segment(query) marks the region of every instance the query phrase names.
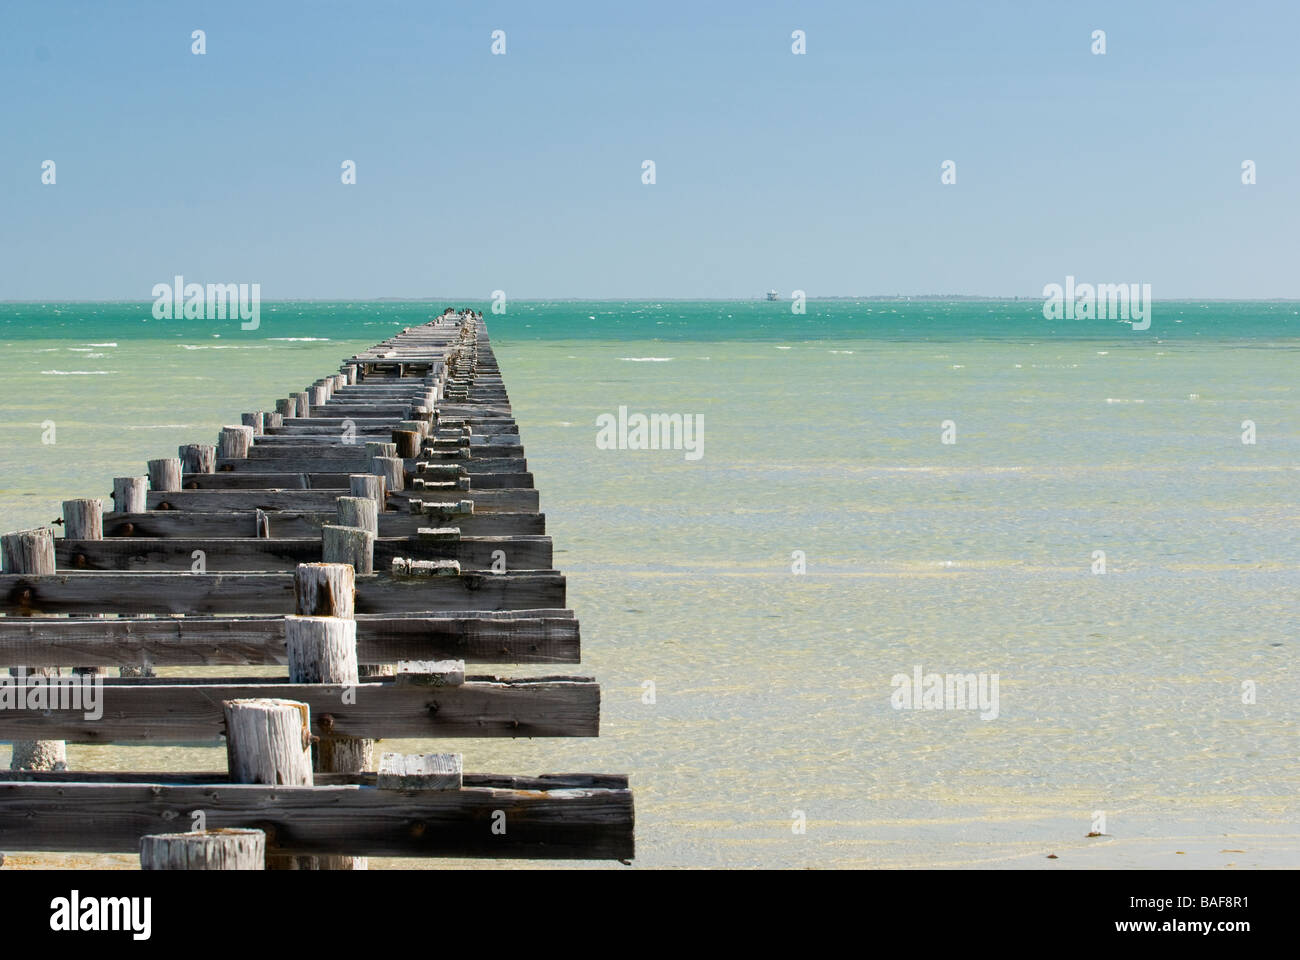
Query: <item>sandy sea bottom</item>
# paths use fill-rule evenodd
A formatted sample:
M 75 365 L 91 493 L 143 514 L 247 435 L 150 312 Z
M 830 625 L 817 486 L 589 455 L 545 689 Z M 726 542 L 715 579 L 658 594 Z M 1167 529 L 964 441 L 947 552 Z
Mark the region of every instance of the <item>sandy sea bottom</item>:
M 584 640 L 582 667 L 603 684 L 602 737 L 592 740 L 386 742 L 386 749 L 463 751 L 467 770 L 522 773 L 586 770 L 630 773 L 637 803 L 639 867 L 1029 867 L 1300 866 L 1300 773 L 1296 761 L 1300 396 L 1295 375 L 1300 354 L 1293 345 L 1102 342 L 499 342 L 495 344 Z M 57 517 L 60 498 L 108 492 L 110 480 L 187 441 L 211 440 L 220 424 L 316 378 L 366 341 L 191 350 L 155 341 L 126 342 L 70 369 L 113 371 L 96 375 L 49 375 L 47 357 L 23 354 L 0 406 L 0 513 L 8 530 Z M 704 415 L 703 458 L 689 461 L 681 450 L 598 450 L 595 419 L 623 405 L 631 411 Z M 975 710 L 894 710 L 892 676 L 924 672 L 998 675 L 998 717 L 984 721 Z M 84 769 L 223 769 L 223 749 L 69 746 L 72 765 Z M 134 865 L 134 858 L 10 854 L 10 863 Z M 57 422 L 57 445 L 39 443 L 44 421 Z M 66 349 L 65 341 L 33 341 L 18 350 Z M 1246 419 L 1256 424 L 1256 444 L 1241 443 Z M 420 866 L 420 861 L 374 860 L 372 866 Z M 942 422 L 951 420 L 956 443 L 942 443 Z M 1105 551 L 1106 574 L 1093 573 L 1097 551 Z M 1087 838 L 1102 813 L 1105 837 Z

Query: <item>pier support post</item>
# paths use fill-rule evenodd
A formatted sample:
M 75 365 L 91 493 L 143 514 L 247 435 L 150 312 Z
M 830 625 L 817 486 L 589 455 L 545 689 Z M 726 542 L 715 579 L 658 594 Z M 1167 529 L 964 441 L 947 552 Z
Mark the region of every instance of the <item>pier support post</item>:
M 7 534 L 0 538 L 0 559 L 5 573 L 48 575 L 56 572 L 53 530 L 44 527 Z M 66 746 L 63 741 L 39 740 L 12 741 L 11 770 L 29 770 L 50 771 L 67 769 Z M 10 675 L 56 677 L 60 675 L 60 667 L 25 668 L 17 667 L 9 669 Z
M 222 426 L 219 436 L 217 456 L 221 458 L 246 459 L 253 442 L 253 427 L 240 425 L 238 426 Z
M 285 418 L 293 418 L 297 417 L 297 401 L 296 397 L 292 396 L 286 399 L 280 399 L 276 401 L 276 412 L 280 414 Z
M 259 698 L 223 701 L 229 779 L 234 783 L 298 786 L 313 786 L 309 706 L 299 701 Z M 299 869 L 299 857 L 288 855 L 268 855 L 265 859 L 266 869 Z
M 147 835 L 141 838 L 140 851 L 141 870 L 264 870 L 266 865 L 266 836 L 262 830 L 238 828 L 221 829 L 188 833 Z
M 286 621 L 286 644 L 291 682 L 356 685 L 359 681 L 356 647 L 356 620 L 330 616 L 287 616 Z M 374 740 L 345 736 L 320 736 L 315 745 L 314 769 L 319 772 L 360 772 L 374 768 Z M 338 855 L 322 855 L 314 857 L 299 857 L 299 869 L 363 870 L 368 868 L 367 858 Z
M 363 495 L 336 498 L 339 526 L 360 528 L 369 532 L 374 538 L 378 538 L 378 507 L 377 498 Z M 366 479 L 378 481 L 377 477 L 368 476 Z
M 293 394 L 293 398 L 296 400 L 297 410 L 296 416 L 300 418 L 309 418 L 311 414 L 310 398 L 306 391 Z
M 103 501 L 99 498 L 66 500 L 62 502 L 64 526 L 64 538 L 72 540 L 103 540 Z
M 182 463 L 179 457 L 148 460 L 147 465 L 150 489 L 156 491 L 181 491 L 182 469 Z
M 393 429 L 391 434 L 398 458 L 414 458 L 419 455 L 422 443 L 422 437 L 420 433 L 412 430 Z
M 371 472 L 383 478 L 386 491 L 391 492 L 401 491 L 405 489 L 404 480 L 404 461 L 398 457 L 374 457 L 371 461 Z
M 354 618 L 355 572 L 351 565 L 335 563 L 305 563 L 298 565 L 295 575 L 295 605 L 297 614 L 307 616 L 334 616 L 349 619 Z
M 145 512 L 147 508 L 146 485 L 148 479 L 144 476 L 136 477 L 122 477 L 114 478 L 112 495 L 114 503 L 114 511 L 120 513 L 132 513 Z
M 369 498 L 375 501 L 377 512 L 384 512 L 386 505 L 386 494 L 383 478 L 374 474 L 352 474 L 348 477 L 351 497 L 358 497 Z
M 215 446 L 210 444 L 185 444 L 178 447 L 179 457 L 182 463 L 183 472 L 197 474 L 206 474 L 215 472 Z
M 241 424 L 252 428 L 254 436 L 258 436 L 263 435 L 264 431 L 265 415 L 263 411 L 241 413 Z
M 322 524 L 322 560 L 326 563 L 350 564 L 356 573 L 369 574 L 374 572 L 373 561 L 374 535 L 367 530 L 359 527 Z

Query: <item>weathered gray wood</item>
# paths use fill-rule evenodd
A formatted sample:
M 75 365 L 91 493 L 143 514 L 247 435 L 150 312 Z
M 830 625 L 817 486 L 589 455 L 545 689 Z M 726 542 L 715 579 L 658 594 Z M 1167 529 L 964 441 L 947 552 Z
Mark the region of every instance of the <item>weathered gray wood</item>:
M 103 539 L 103 502 L 100 498 L 64 500 L 62 504 L 64 527 L 64 539 L 88 540 L 97 541 Z
M 0 848 L 129 853 L 138 850 L 139 838 L 186 822 L 195 809 L 204 809 L 209 829 L 257 824 L 267 830 L 267 853 L 303 855 L 344 852 L 355 855 L 410 857 L 476 857 L 520 859 L 628 859 L 634 856 L 634 813 L 632 793 L 625 789 L 467 787 L 457 790 L 384 791 L 354 785 L 302 787 L 229 784 L 215 790 L 210 786 L 177 786 L 154 783 L 66 783 L 12 782 L 0 784 Z M 490 828 L 496 810 L 507 811 L 507 832 L 494 834 Z
M 313 413 L 311 407 L 309 394 L 303 390 L 292 395 L 296 401 L 296 416 L 300 418 L 310 418 Z
M 67 619 L 0 618 L 0 666 L 55 667 L 62 662 L 105 666 L 126 663 L 168 666 L 280 664 L 286 663 L 284 617 L 217 617 L 189 616 L 161 618 Z M 477 663 L 577 663 L 580 658 L 580 630 L 571 610 L 472 612 L 461 616 L 421 614 L 361 614 L 358 619 L 358 660 L 366 665 L 408 660 L 458 658 Z
M 255 445 L 246 459 L 227 459 L 216 462 L 216 471 L 223 473 L 364 473 L 369 472 L 371 459 L 356 445 L 301 445 L 292 447 Z M 528 472 L 527 461 L 521 456 L 497 456 L 490 451 L 482 457 L 475 452 L 468 459 L 454 456 L 404 461 L 404 470 L 415 473 L 420 462 L 462 466 L 471 477 L 487 474 Z
M 276 400 L 276 410 L 284 419 L 295 418 L 299 416 L 297 406 L 297 399 L 294 395 L 290 397 Z
M 140 864 L 142 870 L 264 870 L 266 865 L 266 836 L 263 830 L 242 828 L 226 828 L 187 833 L 146 835 L 140 839 Z
M 307 617 L 291 616 L 286 618 L 286 644 L 291 681 L 297 683 L 329 683 L 353 685 L 360 681 L 356 650 L 356 621 L 336 617 Z M 322 735 L 314 746 L 314 772 L 358 772 L 373 767 L 374 740 L 352 737 Z M 328 856 L 307 860 L 298 864 L 299 869 L 368 869 L 365 858 Z
M 154 459 L 147 461 L 147 469 L 150 489 L 154 491 L 180 491 L 182 481 L 182 465 L 179 457 Z
M 338 517 L 340 525 L 361 528 L 371 533 L 373 537 L 378 537 L 378 505 L 375 498 L 360 495 L 337 498 Z
M 254 436 L 262 435 L 265 431 L 265 413 L 261 411 L 241 413 L 241 423 L 251 428 Z
M 294 608 L 294 574 L 282 573 L 133 573 L 88 571 L 42 576 L 0 574 L 0 611 L 13 615 L 91 614 L 123 609 L 134 614 L 283 614 L 350 615 L 329 608 Z M 454 561 L 412 561 L 404 576 L 394 577 L 389 573 L 360 575 L 356 587 L 355 610 L 366 613 L 390 613 L 415 610 L 511 610 L 565 607 L 565 577 L 556 571 L 514 571 L 500 574 L 450 570 Z M 297 568 L 338 567 L 353 570 L 349 565 L 307 563 Z M 313 591 L 336 589 L 311 581 Z M 352 580 L 349 576 L 347 593 L 351 595 Z
M 368 460 L 372 460 L 376 457 L 395 457 L 397 449 L 395 443 L 388 441 L 370 441 L 365 443 L 364 453 Z
M 311 538 L 166 538 L 118 537 L 101 540 L 79 540 L 66 537 L 55 541 L 58 569 L 80 571 L 193 571 L 194 551 L 203 551 L 207 573 L 292 571 L 300 563 L 324 561 L 321 537 Z M 504 553 L 512 570 L 550 570 L 553 566 L 553 544 L 548 536 L 461 537 L 459 528 L 432 528 L 429 533 L 417 532 L 415 537 L 376 539 L 372 550 L 375 569 L 389 569 L 393 557 L 457 560 L 464 571 L 490 570 L 499 552 Z M 340 518 L 340 526 L 357 526 L 344 518 Z M 373 500 L 354 498 L 363 504 L 373 505 Z M 371 518 L 377 527 L 377 515 Z
M 345 618 L 353 618 L 355 611 L 355 570 L 351 565 L 332 563 L 301 563 L 294 574 L 295 614 L 309 616 L 329 616 Z
M 363 680 L 359 685 L 297 684 L 271 679 L 205 681 L 163 678 L 143 679 L 103 678 L 99 699 L 104 715 L 88 720 L 84 709 L 0 710 L 0 740 L 51 739 L 97 743 L 147 743 L 216 742 L 223 732 L 222 702 L 230 700 L 295 700 L 310 704 L 313 734 L 375 738 L 598 737 L 600 685 L 585 677 L 548 677 L 505 680 L 493 677 L 467 676 L 463 684 L 434 688 L 389 677 Z
M 55 572 L 54 532 L 46 526 L 7 534 L 0 538 L 0 560 L 6 573 L 41 575 L 51 575 Z M 15 739 L 12 744 L 11 770 L 61 770 L 67 768 L 66 745 L 62 740 L 36 739 L 29 740 Z M 41 667 L 20 666 L 10 670 L 10 674 L 18 676 L 57 677 L 62 671 L 58 665 Z
M 374 552 L 375 534 L 358 527 L 332 525 L 322 526 L 322 562 L 350 564 L 358 574 L 369 574 L 374 572 Z
M 454 518 L 461 519 L 469 517 L 476 513 L 476 505 L 485 502 L 482 497 L 488 497 L 497 491 L 484 491 L 478 499 L 438 500 L 421 500 L 413 497 L 406 502 L 410 513 L 445 521 Z
M 286 490 L 234 489 L 192 489 L 164 492 L 147 492 L 145 510 L 175 510 L 199 512 L 216 512 L 259 509 L 269 512 L 282 511 L 299 512 L 303 511 L 336 512 L 336 498 L 347 491 L 337 489 L 290 489 Z M 489 489 L 474 491 L 472 499 L 461 500 L 465 492 L 455 485 L 449 488 L 426 486 L 418 491 L 398 491 L 393 500 L 394 506 L 402 507 L 402 501 L 421 499 L 439 502 L 452 501 L 459 504 L 461 512 L 504 513 L 532 513 L 538 510 L 540 493 L 534 489 Z
M 258 697 L 223 700 L 222 705 L 224 713 L 229 777 L 232 782 L 270 785 L 309 786 L 313 785 L 310 748 L 310 711 L 307 704 L 297 700 Z
M 418 540 L 426 544 L 444 543 L 448 541 L 462 541 L 461 531 L 459 527 L 420 527 L 417 532 Z M 438 557 L 430 557 L 429 559 L 443 559 Z M 466 565 L 462 561 L 462 566 Z
M 321 616 L 287 616 L 284 623 L 286 648 L 291 683 L 335 683 L 344 685 L 357 683 L 359 675 L 356 648 L 356 621 L 339 617 Z
M 217 771 L 0 771 L 0 783 L 16 782 L 49 784 L 68 783 L 101 784 L 139 784 L 146 783 L 170 786 L 213 786 L 230 783 L 228 775 Z M 534 776 L 482 773 L 463 773 L 461 786 L 511 790 L 606 789 L 627 789 L 629 781 L 626 774 L 593 774 L 587 773 L 545 774 Z M 351 773 L 328 773 L 317 771 L 312 775 L 316 786 L 344 786 L 377 787 L 377 772 L 373 770 Z
M 459 577 L 462 573 L 458 560 L 416 560 L 408 558 L 394 557 L 390 565 L 390 571 L 393 576 L 418 578 L 433 577 Z
M 444 660 L 440 661 L 424 660 L 415 661 L 405 660 L 396 664 L 394 675 L 398 683 L 432 687 L 456 686 L 465 683 L 465 663 L 460 660 Z
M 128 514 L 111 513 L 104 516 L 105 537 L 123 537 L 250 538 L 256 534 L 255 512 L 246 510 L 209 513 L 186 511 L 157 511 Z M 506 513 L 478 513 L 457 518 L 456 524 L 464 536 L 545 535 L 545 516 L 539 513 Z M 273 522 L 269 533 L 272 538 L 319 538 L 322 525 L 337 521 L 337 511 L 335 507 L 327 512 L 308 511 L 304 512 L 278 511 L 271 515 Z M 416 536 L 420 528 L 432 526 L 427 517 L 389 511 L 378 514 L 380 538 Z
M 113 493 L 114 511 L 119 513 L 140 512 L 146 510 L 147 479 L 144 475 L 136 477 L 118 477 L 113 480 Z
M 351 496 L 369 498 L 376 502 L 377 512 L 383 512 L 386 499 L 386 492 L 384 478 L 373 474 L 350 474 L 349 479 L 349 491 Z
M 215 468 L 216 449 L 214 445 L 208 444 L 183 444 L 178 447 L 179 458 L 182 462 L 183 472 L 191 474 L 212 474 Z
M 271 431 L 282 428 L 284 417 L 280 412 L 266 412 L 265 417 L 264 430 Z
M 394 753 L 385 753 L 381 758 L 377 776 L 377 788 L 381 790 L 398 791 L 461 790 L 463 771 L 463 759 L 461 754 L 423 754 L 405 755 Z
M 217 449 L 217 458 L 246 458 L 253 444 L 253 427 L 228 425 L 223 426 L 219 434 Z
M 270 525 L 270 519 L 266 511 L 260 508 L 255 509 L 254 526 L 254 535 L 256 539 L 270 539 L 272 535 Z
M 402 458 L 392 457 L 374 457 L 371 461 L 371 472 L 380 476 L 384 481 L 386 491 L 390 493 L 403 490 L 405 486 L 404 479 L 404 464 Z

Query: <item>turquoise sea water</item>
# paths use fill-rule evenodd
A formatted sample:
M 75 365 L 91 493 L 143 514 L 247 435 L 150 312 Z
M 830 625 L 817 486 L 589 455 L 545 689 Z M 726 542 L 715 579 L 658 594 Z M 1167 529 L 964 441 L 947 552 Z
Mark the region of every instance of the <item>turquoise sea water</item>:
M 463 751 L 467 769 L 522 773 L 569 770 L 627 771 L 634 778 L 640 866 L 1300 866 L 1296 643 L 1300 627 L 1300 303 L 1157 303 L 1148 332 L 1107 321 L 1047 323 L 1037 301 L 811 301 L 803 318 L 781 303 L 510 303 L 505 317 L 485 313 L 584 638 L 584 664 L 605 691 L 599 740 L 410 742 L 401 747 Z M 0 305 L 6 376 L 0 397 L 0 517 L 6 530 L 53 519 L 63 498 L 107 493 L 112 479 L 188 441 L 213 439 L 219 426 L 334 369 L 341 357 L 440 311 L 445 303 L 264 304 L 261 327 L 150 320 L 148 304 Z M 704 415 L 704 457 L 688 462 L 681 451 L 597 450 L 595 418 L 623 405 L 634 411 Z M 920 665 L 926 672 L 999 674 L 1000 715 L 892 709 L 890 678 Z M 222 750 L 69 747 L 81 769 L 222 768 Z M 1093 574 L 1095 550 L 1106 551 L 1107 573 Z M 1255 423 L 1256 444 L 1242 444 L 1244 420 Z M 795 550 L 806 556 L 807 574 L 791 573 Z M 957 442 L 941 443 L 941 423 L 951 420 Z M 1087 839 L 1099 811 L 1108 836 Z M 1256 703 L 1242 703 L 1242 682 L 1254 683 Z M 791 832 L 796 810 L 806 815 L 807 833 Z M 40 442 L 50 420 L 57 443 Z

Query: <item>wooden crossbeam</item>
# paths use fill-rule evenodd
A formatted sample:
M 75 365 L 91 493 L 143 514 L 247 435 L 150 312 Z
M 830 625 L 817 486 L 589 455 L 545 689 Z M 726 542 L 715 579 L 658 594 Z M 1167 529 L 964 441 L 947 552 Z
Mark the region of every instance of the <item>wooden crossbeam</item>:
M 366 679 L 354 688 L 335 684 L 294 684 L 276 680 L 102 679 L 97 704 L 63 699 L 49 709 L 0 709 L 0 740 L 59 740 L 98 743 L 141 742 L 165 743 L 218 741 L 223 733 L 222 701 L 258 698 L 297 700 L 309 704 L 313 734 L 375 738 L 596 737 L 599 729 L 600 686 L 589 678 L 568 677 L 509 680 L 492 677 L 467 677 L 464 684 L 434 687 L 388 677 Z M 0 704 L 23 693 L 20 679 L 0 676 Z M 100 678 L 73 678 L 88 683 Z
M 178 824 L 188 824 L 195 809 L 204 811 L 207 828 L 254 827 L 267 831 L 267 853 L 411 857 L 461 857 L 537 859 L 631 859 L 634 855 L 634 806 L 630 790 L 589 787 L 518 789 L 472 786 L 468 774 L 461 790 L 424 790 L 398 793 L 360 786 L 274 787 L 242 784 L 176 785 L 153 783 L 59 783 L 0 781 L 0 847 L 9 850 L 136 852 L 141 836 L 175 830 Z

